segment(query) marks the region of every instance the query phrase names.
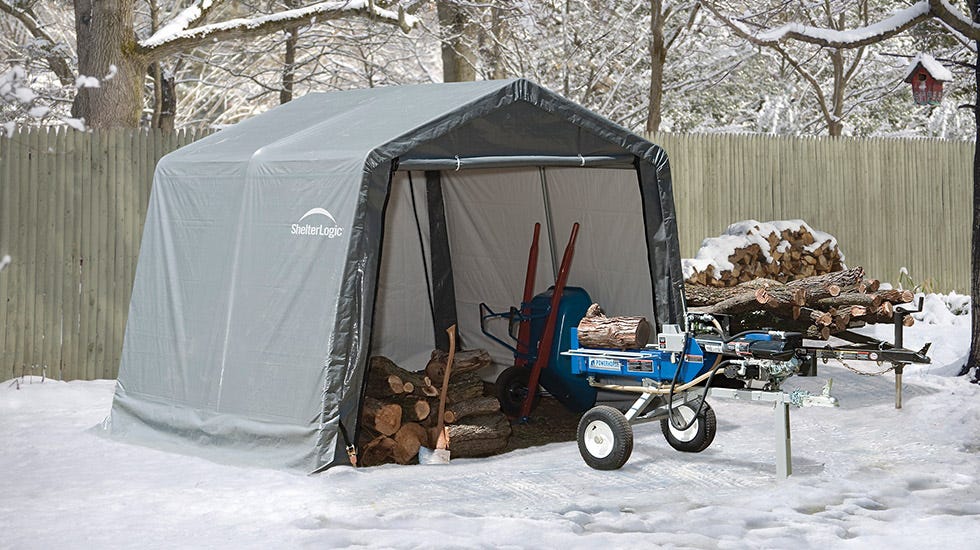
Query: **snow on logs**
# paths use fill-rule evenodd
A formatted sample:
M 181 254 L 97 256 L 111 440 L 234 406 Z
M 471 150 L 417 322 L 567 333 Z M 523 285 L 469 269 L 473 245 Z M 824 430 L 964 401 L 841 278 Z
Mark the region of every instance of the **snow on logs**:
M 384 356 L 371 357 L 365 383 L 365 395 L 361 412 L 361 428 L 358 441 L 358 466 L 372 466 L 388 463 L 409 464 L 416 463 L 420 446 L 434 447 L 438 412 L 438 397 L 448 357 L 445 352 L 434 350 L 424 371 L 414 372 L 401 368 Z M 510 424 L 495 397 L 484 395 L 484 382 L 477 372 L 492 362 L 486 350 L 460 350 L 455 353 L 447 393 L 447 405 L 444 416 L 450 437 L 449 449 L 453 458 L 485 456 L 501 452 L 507 445 L 511 432 Z
M 688 283 L 718 287 L 731 287 L 759 278 L 767 278 L 783 283 L 793 280 L 842 270 L 844 258 L 834 237 L 814 229 L 801 220 L 762 222 L 748 220 L 730 225 L 722 236 L 705 239 L 695 258 L 683 260 L 684 277 Z

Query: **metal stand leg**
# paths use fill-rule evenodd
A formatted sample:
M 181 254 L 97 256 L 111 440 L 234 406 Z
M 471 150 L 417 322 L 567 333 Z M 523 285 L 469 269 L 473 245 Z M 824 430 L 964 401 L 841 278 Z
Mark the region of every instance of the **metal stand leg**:
M 895 409 L 902 409 L 902 383 L 903 371 L 904 365 L 900 364 L 895 367 Z
M 791 437 L 790 426 L 789 403 L 776 403 L 775 412 L 776 442 L 776 467 L 777 477 L 781 479 L 787 478 L 792 472 Z

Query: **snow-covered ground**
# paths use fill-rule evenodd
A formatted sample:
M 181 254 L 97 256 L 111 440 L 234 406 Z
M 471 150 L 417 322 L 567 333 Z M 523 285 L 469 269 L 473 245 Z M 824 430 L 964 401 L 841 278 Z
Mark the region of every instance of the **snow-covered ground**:
M 964 317 L 939 324 L 918 323 L 905 338 L 911 348 L 931 339 L 935 365 L 906 369 L 904 409 L 893 408 L 893 376 L 863 377 L 834 364 L 821 365 L 818 379 L 790 379 L 785 387 L 818 390 L 830 375 L 842 408 L 792 410 L 794 473 L 787 481 L 775 477 L 773 415 L 770 406 L 713 400 L 720 424 L 714 444 L 701 454 L 680 454 L 667 446 L 656 423 L 637 426 L 633 456 L 621 471 L 591 471 L 580 458 L 575 443 L 559 443 L 486 459 L 457 460 L 446 466 L 389 466 L 360 470 L 342 467 L 314 476 L 229 466 L 109 440 L 89 431 L 109 412 L 114 381 L 68 382 L 25 380 L 19 390 L 8 380 L 0 389 L 0 548 L 334 548 L 358 546 L 401 548 L 815 548 L 976 548 L 980 528 L 980 388 L 961 377 L 941 376 L 958 368 L 968 347 L 969 326 Z

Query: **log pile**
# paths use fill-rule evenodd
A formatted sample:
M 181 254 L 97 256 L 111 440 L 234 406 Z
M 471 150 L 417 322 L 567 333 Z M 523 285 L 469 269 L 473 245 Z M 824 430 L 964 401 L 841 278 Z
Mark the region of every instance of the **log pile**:
M 771 279 L 781 283 L 843 270 L 843 257 L 834 238 L 812 230 L 804 223 L 784 227 L 790 222 L 775 222 L 769 223 L 751 222 L 746 225 L 733 225 L 723 237 L 706 240 L 703 248 L 715 250 L 729 242 L 740 242 L 726 258 L 733 267 L 721 270 L 715 262 L 685 260 L 690 272 L 686 279 L 687 283 L 717 287 L 731 287 L 759 278 Z M 737 228 L 740 233 L 736 235 L 733 228 Z
M 912 302 L 914 293 L 906 290 L 881 290 L 877 280 L 864 278 L 863 268 L 857 268 L 829 273 L 786 282 L 769 279 L 758 279 L 730 287 L 720 288 L 686 283 L 685 293 L 689 309 L 693 312 L 733 315 L 732 331 L 766 328 L 804 332 L 807 338 L 826 339 L 831 335 L 862 324 L 893 322 L 894 305 Z M 910 315 L 903 319 L 907 327 L 915 322 Z
M 408 464 L 417 463 L 420 446 L 435 447 L 439 389 L 442 385 L 447 357 L 445 352 L 434 350 L 424 371 L 412 372 L 400 367 L 386 357 L 376 356 L 371 358 L 365 382 L 365 397 L 362 403 L 360 434 L 358 440 L 358 466 L 373 466 L 388 463 Z M 453 458 L 485 456 L 500 452 L 507 446 L 511 427 L 496 398 L 484 395 L 484 384 L 477 371 L 490 365 L 492 359 L 485 350 L 456 351 L 448 382 L 447 403 L 444 418 L 450 437 L 449 449 Z

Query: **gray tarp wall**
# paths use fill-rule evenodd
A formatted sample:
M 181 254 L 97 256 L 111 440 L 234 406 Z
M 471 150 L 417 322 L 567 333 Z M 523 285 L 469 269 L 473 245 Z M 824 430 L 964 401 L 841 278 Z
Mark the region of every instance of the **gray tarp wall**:
M 403 166 L 412 166 L 423 244 L 431 251 L 423 170 L 440 169 L 451 265 L 429 271 L 435 277 L 452 270 L 460 328 L 468 346 L 494 348 L 479 334 L 476 304 L 483 300 L 501 308 L 519 300 L 533 222 L 545 222 L 544 197 L 547 193 L 558 254 L 563 249 L 572 221 L 583 223 L 570 282 L 584 287 L 612 313 L 646 314 L 664 323 L 680 316 L 682 286 L 668 164 L 662 150 L 615 125 L 525 80 L 387 88 L 309 95 L 185 147 L 159 162 L 145 225 L 115 397 L 106 427 L 114 436 L 228 462 L 310 470 L 346 461 L 342 425 L 351 436 L 356 429 L 364 370 L 369 354 L 379 352 L 403 362 L 431 350 L 434 331 L 425 290 L 419 241 Z M 544 290 L 553 280 L 548 234 L 544 232 L 536 290 Z M 618 169 L 569 168 L 580 164 Z

